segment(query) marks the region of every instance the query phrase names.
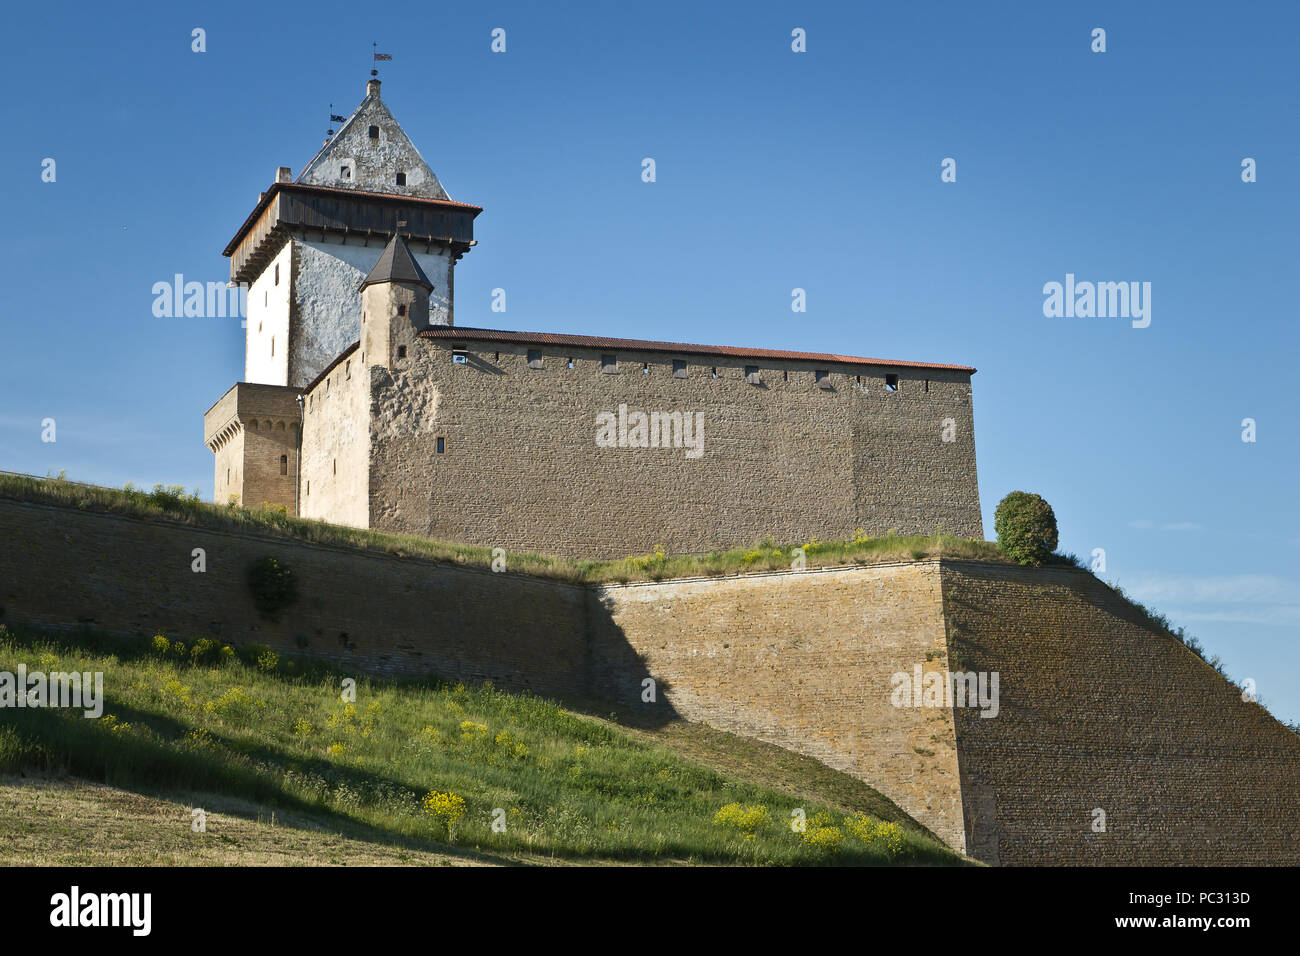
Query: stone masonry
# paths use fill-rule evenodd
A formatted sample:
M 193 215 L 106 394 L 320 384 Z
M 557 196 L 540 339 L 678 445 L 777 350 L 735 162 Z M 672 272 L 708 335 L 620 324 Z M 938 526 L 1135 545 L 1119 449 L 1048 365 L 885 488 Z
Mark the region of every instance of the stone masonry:
M 165 520 L 145 520 L 0 499 L 0 621 L 178 637 L 258 642 L 376 674 L 480 681 L 562 697 L 605 698 L 760 738 L 822 760 L 871 784 L 953 846 L 987 862 L 1002 864 L 1300 864 L 1300 739 L 1172 638 L 1145 625 L 1133 607 L 1088 573 L 949 560 L 586 588 L 544 580 L 265 535 L 211 531 Z M 984 719 L 973 707 L 895 707 L 893 677 L 923 671 L 998 671 L 1001 685 L 997 717 Z M 298 575 L 301 596 L 291 612 L 269 622 L 254 610 L 245 577 L 249 563 L 273 554 Z M 206 549 L 207 572 L 190 570 L 195 547 Z M 655 703 L 640 703 L 647 679 L 658 687 Z M 1106 832 L 1091 829 L 1098 807 L 1106 812 Z

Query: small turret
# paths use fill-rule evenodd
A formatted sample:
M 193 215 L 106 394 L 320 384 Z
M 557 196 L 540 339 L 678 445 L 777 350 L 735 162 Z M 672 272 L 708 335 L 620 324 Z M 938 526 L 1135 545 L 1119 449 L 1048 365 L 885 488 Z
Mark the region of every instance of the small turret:
M 366 366 L 381 366 L 388 369 L 404 366 L 417 340 L 417 333 L 429 325 L 429 299 L 434 287 L 410 251 L 404 239 L 399 234 L 391 240 L 359 288 L 362 308 L 361 343 L 361 361 Z

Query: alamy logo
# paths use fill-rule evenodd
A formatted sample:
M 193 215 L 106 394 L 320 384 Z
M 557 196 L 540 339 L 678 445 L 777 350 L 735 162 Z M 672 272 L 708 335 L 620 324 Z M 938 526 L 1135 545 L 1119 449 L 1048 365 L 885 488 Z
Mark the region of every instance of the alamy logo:
M 0 670 L 0 708 L 37 708 L 54 707 L 82 709 L 86 718 L 100 718 L 103 713 L 103 672 L 52 672 L 48 674 L 40 671 L 28 672 L 25 664 L 20 664 L 16 673 Z
M 924 674 L 922 665 L 916 664 L 912 673 L 896 672 L 891 677 L 892 692 L 891 703 L 896 708 L 919 707 L 979 707 L 981 718 L 995 718 L 999 711 L 999 672 L 960 672 L 932 671 Z
M 605 448 L 685 448 L 685 458 L 698 459 L 703 453 L 703 415 L 699 412 L 658 412 L 629 411 L 627 404 L 619 404 L 617 415 L 611 411 L 596 414 L 596 446 Z
M 1089 318 L 1131 318 L 1132 328 L 1147 328 L 1151 321 L 1151 282 L 1076 282 L 1074 274 L 1067 273 L 1064 284 L 1053 281 L 1043 285 L 1044 300 L 1043 313 L 1046 318 Z
M 185 281 L 182 273 L 174 274 L 172 283 L 162 281 L 154 283 L 151 290 L 155 297 L 152 306 L 152 312 L 155 317 L 188 317 L 211 318 L 246 317 L 248 285 L 244 283 L 233 285 L 222 282 Z
M 149 936 L 151 929 L 151 893 L 81 893 L 78 886 L 72 885 L 70 893 L 55 893 L 51 898 L 50 925 L 56 927 L 130 927 L 136 937 Z

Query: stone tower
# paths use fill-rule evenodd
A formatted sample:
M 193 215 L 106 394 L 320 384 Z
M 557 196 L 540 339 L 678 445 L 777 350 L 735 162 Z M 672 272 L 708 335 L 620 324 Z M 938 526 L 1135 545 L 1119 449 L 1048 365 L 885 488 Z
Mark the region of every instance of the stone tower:
M 368 81 L 365 99 L 316 154 L 295 181 L 287 167 L 279 167 L 275 180 L 224 251 L 231 260 L 231 280 L 248 284 L 245 382 L 300 388 L 310 382 L 357 338 L 361 308 L 359 284 L 375 265 L 388 240 L 399 233 L 405 237 L 409 256 L 429 283 L 428 322 L 437 326 L 454 323 L 454 266 L 473 244 L 473 221 L 482 208 L 452 201 L 442 184 L 380 98 L 380 81 Z
M 394 236 L 358 289 L 361 295 L 361 314 L 360 363 L 362 367 L 378 366 L 391 370 L 406 360 L 416 343 L 418 333 L 429 324 L 429 299 L 434 287 L 401 236 Z
M 300 439 L 303 409 L 299 394 L 361 337 L 364 358 L 390 369 L 404 360 L 420 328 L 453 324 L 454 265 L 474 244 L 472 223 L 482 208 L 450 200 L 442 184 L 380 98 L 380 81 L 371 79 L 363 102 L 324 144 L 295 182 L 288 167 L 279 167 L 274 181 L 223 252 L 231 261 L 231 280 L 248 284 L 245 374 L 205 415 L 205 440 L 215 456 L 214 501 L 236 501 L 248 507 L 272 505 L 298 514 L 304 489 Z

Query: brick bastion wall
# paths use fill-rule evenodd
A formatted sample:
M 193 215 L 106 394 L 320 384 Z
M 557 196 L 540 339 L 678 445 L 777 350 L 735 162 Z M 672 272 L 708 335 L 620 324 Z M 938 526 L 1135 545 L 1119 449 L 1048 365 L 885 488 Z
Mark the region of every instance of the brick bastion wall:
M 951 845 L 992 863 L 1300 863 L 1300 740 L 1174 640 L 1145 626 L 1130 606 L 1086 572 L 1019 568 L 952 560 L 588 587 L 254 533 L 240 533 L 0 499 L 0 621 L 260 643 L 382 675 L 434 675 L 565 697 L 599 697 L 709 724 L 807 754 L 869 782 Z M 957 670 L 999 672 L 999 714 L 988 720 L 976 708 L 894 706 L 893 677 L 920 669 L 925 674 Z M 246 579 L 248 565 L 267 554 L 284 561 L 299 579 L 299 600 L 273 623 L 255 611 Z M 206 550 L 206 572 L 190 569 L 195 547 Z M 1093 832 L 1095 808 L 1106 811 L 1106 832 Z M 654 680 L 655 702 L 645 702 L 647 678 Z
M 950 648 L 965 670 L 1000 671 L 1000 716 L 981 720 L 973 711 L 955 711 L 957 748 L 967 817 L 968 852 L 980 859 L 1000 864 L 1300 864 L 1300 739 L 1171 636 L 1150 629 L 1135 609 L 1092 575 L 1083 572 L 944 561 L 941 573 Z M 1092 829 L 1097 809 L 1105 812 L 1105 832 Z

